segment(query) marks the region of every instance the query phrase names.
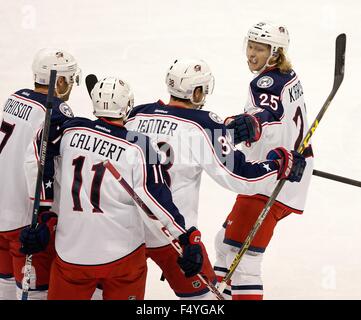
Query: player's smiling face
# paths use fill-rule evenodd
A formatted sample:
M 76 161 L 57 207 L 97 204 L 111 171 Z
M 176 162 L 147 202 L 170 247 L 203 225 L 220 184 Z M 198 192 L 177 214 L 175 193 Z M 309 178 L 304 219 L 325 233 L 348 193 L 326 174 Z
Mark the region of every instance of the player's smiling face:
M 261 70 L 263 68 L 267 61 L 270 56 L 270 52 L 271 50 L 269 45 L 249 40 L 247 43 L 246 56 L 247 54 L 247 60 L 249 68 L 252 72 Z

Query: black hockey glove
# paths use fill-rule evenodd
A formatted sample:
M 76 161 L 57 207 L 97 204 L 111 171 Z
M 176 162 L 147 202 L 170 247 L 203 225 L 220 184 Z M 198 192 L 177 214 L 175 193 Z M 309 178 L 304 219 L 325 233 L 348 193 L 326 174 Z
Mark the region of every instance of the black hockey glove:
M 278 162 L 279 166 L 278 174 L 277 179 L 285 179 L 291 182 L 298 182 L 301 180 L 304 170 L 306 166 L 306 162 L 304 156 L 299 153 L 295 151 L 289 151 L 282 147 L 277 148 L 272 150 L 267 154 L 267 160 L 274 160 Z
M 180 267 L 184 273 L 186 278 L 193 277 L 201 271 L 203 264 L 203 259 L 202 248 L 200 244 L 201 240 L 201 234 L 199 230 L 192 226 L 187 232 L 179 236 L 179 242 L 182 247 L 183 251 L 182 257 L 179 257 L 177 261 Z
M 229 118 L 228 124 L 226 126 L 228 130 L 234 130 L 234 144 L 238 144 L 244 141 L 250 143 L 258 141 L 260 139 L 262 131 L 262 127 L 256 117 L 252 115 L 248 114 L 242 114 Z
M 38 224 L 36 228 L 31 228 L 31 226 L 28 226 L 23 229 L 20 234 L 20 239 L 21 245 L 20 252 L 24 254 L 34 254 L 45 250 L 48 244 L 50 237 L 50 233 L 49 229 L 47 225 L 43 223 Z
M 19 239 L 21 243 L 20 253 L 26 254 L 34 254 L 45 250 L 49 242 L 50 238 L 50 230 L 52 230 L 56 224 L 57 219 L 57 215 L 53 212 L 49 211 L 43 211 L 39 213 L 38 220 L 38 224 L 35 228 L 31 228 L 30 224 L 21 231 Z

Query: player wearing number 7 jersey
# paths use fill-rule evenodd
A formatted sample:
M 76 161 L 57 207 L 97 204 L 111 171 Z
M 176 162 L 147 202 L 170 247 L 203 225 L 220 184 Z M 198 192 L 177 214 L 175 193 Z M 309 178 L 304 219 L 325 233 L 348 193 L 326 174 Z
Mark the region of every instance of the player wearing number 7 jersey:
M 248 159 L 252 161 L 265 158 L 270 151 L 278 146 L 288 149 L 297 149 L 304 135 L 309 129 L 307 119 L 302 85 L 286 56 L 289 43 L 289 37 L 287 29 L 281 25 L 261 22 L 251 27 L 246 38 L 246 52 L 249 68 L 256 76 L 250 83 L 248 103 L 245 108 L 245 113 L 225 120 L 230 130 L 234 130 L 235 143 L 242 143 L 242 150 Z M 286 183 L 253 240 L 249 249 L 240 262 L 225 293 L 232 296 L 232 300 L 255 299 L 263 299 L 263 288 L 261 276 L 261 265 L 263 254 L 272 237 L 273 231 L 278 221 L 293 212 L 299 214 L 303 212 L 313 168 L 313 158 L 311 145 L 302 153 L 306 158 L 307 165 L 301 183 Z M 234 257 L 234 251 L 238 249 L 247 237 L 252 227 L 265 205 L 274 188 L 270 188 L 251 196 L 239 194 L 233 208 L 217 237 L 215 271 L 221 280 Z
M 68 100 L 74 83 L 79 84 L 80 74 L 76 61 L 73 56 L 63 50 L 46 48 L 38 51 L 34 58 L 32 67 L 35 88 L 18 90 L 8 98 L 3 107 L 3 117 L 0 130 L 0 180 L 2 184 L 0 192 L 0 299 L 16 299 L 15 291 L 19 299 L 21 295 L 22 269 L 25 264 L 25 255 L 19 252 L 20 244 L 18 240 L 19 234 L 23 228 L 31 223 L 33 204 L 30 198 L 34 198 L 35 186 L 28 191 L 25 175 L 24 164 L 28 148 L 34 156 L 37 152 L 37 146 L 32 144 L 34 138 L 40 131 L 43 125 L 46 111 L 45 107 L 51 69 L 57 70 L 57 79 L 50 126 L 50 131 L 55 132 L 60 125 L 73 116 L 72 111 L 69 106 L 64 102 Z M 38 253 L 33 256 L 33 268 L 28 299 L 46 299 L 52 255 L 51 245 L 46 252 Z M 41 194 L 40 211 L 51 205 L 46 199 L 52 199 L 52 180 L 48 179 L 52 169 L 50 167 L 44 174 L 44 182 Z M 34 171 L 36 181 L 37 168 L 35 165 Z
M 276 178 L 286 178 L 292 180 L 299 180 L 302 174 L 304 162 L 303 158 L 285 151 L 280 161 L 268 161 L 256 163 L 247 162 L 244 154 L 236 149 L 232 143 L 221 118 L 212 112 L 200 110 L 204 103 L 206 95 L 211 93 L 213 89 L 214 79 L 209 67 L 203 60 L 191 59 L 175 60 L 167 72 L 166 83 L 171 97 L 167 105 L 160 101 L 154 103 L 138 106 L 132 110 L 126 124 L 127 128 L 141 132 L 151 137 L 153 143 L 157 144 L 163 156 L 163 164 L 167 170 L 166 180 L 172 192 L 174 201 L 186 217 L 186 224 L 197 225 L 198 213 L 199 189 L 203 170 L 219 184 L 224 187 L 235 192 L 247 194 L 263 193 L 270 188 L 275 187 Z M 172 247 L 160 238 L 155 236 L 156 232 L 151 226 L 146 226 L 146 237 L 147 255 L 159 265 L 165 277 L 177 296 L 181 298 L 200 299 L 212 299 L 212 295 L 197 278 L 185 279 L 183 274 L 176 267 L 177 256 L 173 252 Z M 212 282 L 217 280 L 211 264 L 204 251 L 205 262 L 203 272 Z M 300 172 L 296 173 L 299 168 Z

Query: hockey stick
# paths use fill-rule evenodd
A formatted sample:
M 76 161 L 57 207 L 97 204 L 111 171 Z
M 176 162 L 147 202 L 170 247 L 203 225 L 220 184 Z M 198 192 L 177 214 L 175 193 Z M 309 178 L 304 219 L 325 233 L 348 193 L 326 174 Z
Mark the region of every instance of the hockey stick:
M 107 160 L 102 163 L 118 181 L 121 185 L 133 199 L 136 203 L 146 214 L 161 231 L 163 235 L 167 238 L 170 243 L 180 256 L 182 256 L 182 249 L 177 239 L 172 236 L 169 231 L 158 219 L 151 211 L 149 208 L 141 199 L 132 188 L 124 179 L 116 168 L 111 164 L 109 160 Z M 224 298 L 214 285 L 207 279 L 205 275 L 198 273 L 197 276 L 208 288 L 217 298 L 219 300 L 224 300 Z
M 339 34 L 336 39 L 335 68 L 334 79 L 334 83 L 331 91 L 325 102 L 305 136 L 297 150 L 298 152 L 302 154 L 309 142 L 324 114 L 328 108 L 332 100 L 339 88 L 343 80 L 344 76 L 345 55 L 346 39 L 346 34 Z M 271 195 L 264 208 L 257 219 L 246 239 L 236 255 L 229 268 L 227 273 L 217 287 L 222 294 L 236 269 L 242 257 L 248 249 L 259 228 L 266 217 L 270 209 L 277 197 L 286 181 L 287 180 L 280 180 Z
M 40 161 L 38 165 L 38 169 L 35 192 L 32 216 L 31 228 L 35 228 L 37 224 L 38 213 L 40 205 L 40 197 L 45 164 L 47 149 L 51 117 L 52 113 L 53 101 L 57 71 L 55 70 L 51 70 L 47 97 L 46 100 L 46 111 L 43 131 L 41 139 L 40 154 Z M 28 293 L 30 286 L 30 282 L 32 266 L 32 255 L 26 255 L 24 270 L 24 275 L 22 283 L 22 300 L 28 300 Z
M 317 170 L 313 170 L 313 175 L 328 179 L 340 182 L 346 184 L 352 185 L 357 187 L 361 187 L 361 181 L 359 181 L 336 175 L 329 173 Z
M 95 85 L 98 81 L 97 76 L 93 74 L 90 74 L 86 76 L 85 80 L 88 93 L 91 99 L 91 92 Z

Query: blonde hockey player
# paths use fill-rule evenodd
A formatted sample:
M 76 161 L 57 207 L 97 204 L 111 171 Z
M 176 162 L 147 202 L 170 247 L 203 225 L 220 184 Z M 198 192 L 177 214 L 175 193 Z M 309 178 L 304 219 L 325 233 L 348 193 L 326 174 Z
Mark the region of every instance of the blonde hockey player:
M 166 172 L 165 180 L 172 191 L 174 202 L 185 215 L 186 221 L 186 226 L 197 225 L 198 213 L 199 189 L 203 170 L 220 185 L 238 193 L 254 194 L 258 192 L 263 193 L 270 188 L 274 187 L 277 178 L 300 181 L 305 164 L 303 157 L 294 152 L 284 152 L 279 154 L 278 159 L 256 163 L 247 162 L 244 154 L 236 149 L 232 143 L 222 120 L 215 113 L 201 110 L 207 95 L 213 92 L 214 79 L 211 71 L 206 61 L 195 59 L 183 59 L 174 61 L 166 73 L 166 84 L 171 98 L 167 104 L 160 101 L 135 107 L 131 112 L 126 124 L 127 128 L 141 132 L 149 136 L 154 144 L 159 147 Z M 185 278 L 184 274 L 177 267 L 177 255 L 169 244 L 153 234 L 157 231 L 147 226 L 145 232 L 147 251 L 147 256 L 154 260 L 162 270 L 165 277 L 177 296 L 184 299 L 213 299 L 212 295 L 204 285 L 195 277 Z M 204 266 L 202 271 L 210 281 L 216 282 L 216 277 L 204 247 Z M 211 220 L 211 215 L 206 217 Z
M 256 76 L 250 84 L 248 101 L 243 114 L 225 120 L 229 129 L 234 131 L 235 143 L 242 143 L 242 150 L 249 161 L 253 161 L 270 157 L 277 157 L 288 149 L 297 149 L 308 129 L 306 110 L 301 82 L 293 69 L 286 55 L 289 44 L 289 35 L 285 26 L 276 24 L 261 22 L 251 27 L 248 32 L 246 40 L 246 53 L 249 69 Z M 251 299 L 263 299 L 263 286 L 261 276 L 261 264 L 264 252 L 270 241 L 277 223 L 292 212 L 300 214 L 303 212 L 313 166 L 313 157 L 311 145 L 303 153 L 306 159 L 307 165 L 301 183 L 286 183 L 255 236 L 248 251 L 244 255 L 231 279 L 228 289 L 223 292 L 234 300 Z M 239 194 L 232 210 L 225 221 L 224 226 L 218 234 L 216 242 L 216 257 L 215 270 L 220 280 L 227 273 L 227 269 L 232 262 L 235 254 L 248 235 L 274 189 L 271 185 L 263 190 L 259 190 L 256 195 Z

